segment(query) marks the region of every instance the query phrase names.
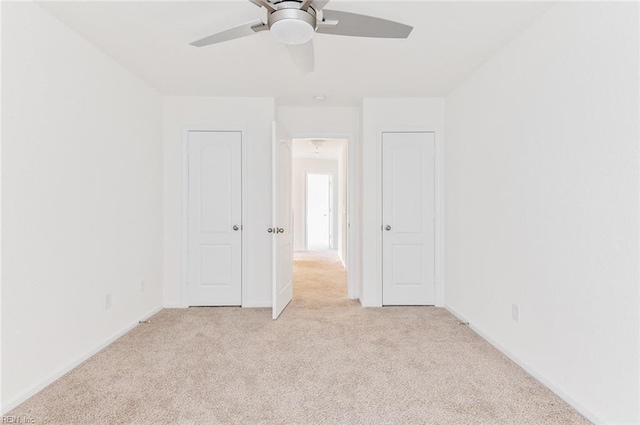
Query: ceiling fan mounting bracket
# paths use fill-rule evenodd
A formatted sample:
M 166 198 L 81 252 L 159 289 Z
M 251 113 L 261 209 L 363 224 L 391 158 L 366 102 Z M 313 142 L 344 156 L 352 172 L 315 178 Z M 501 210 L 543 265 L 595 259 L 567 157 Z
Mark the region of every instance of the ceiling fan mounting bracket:
M 290 19 L 302 21 L 310 25 L 315 31 L 316 27 L 316 13 L 314 9 L 310 7 L 307 11 L 296 8 L 285 8 L 279 9 L 273 12 L 269 13 L 268 20 L 268 27 L 271 28 L 275 24 L 280 21 Z

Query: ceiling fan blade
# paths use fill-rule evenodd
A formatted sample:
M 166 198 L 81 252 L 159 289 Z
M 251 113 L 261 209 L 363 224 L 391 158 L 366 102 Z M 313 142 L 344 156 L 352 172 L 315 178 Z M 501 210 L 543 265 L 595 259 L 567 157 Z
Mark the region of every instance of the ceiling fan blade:
M 190 45 L 197 47 L 202 47 L 226 41 L 244 37 L 252 35 L 260 31 L 267 30 L 268 26 L 259 20 L 256 20 L 221 32 L 220 32 L 190 43 Z
M 324 10 L 323 15 L 325 21 L 338 21 L 337 25 L 332 25 L 324 26 L 320 24 L 317 31 L 319 33 L 348 36 L 382 38 L 407 38 L 413 29 L 411 26 L 387 20 L 364 15 L 340 11 Z
M 313 40 L 311 40 L 305 43 L 297 45 L 287 45 L 288 50 L 291 57 L 293 61 L 301 72 L 305 75 L 314 71 L 314 67 L 315 59 Z
M 322 10 L 330 0 L 313 0 L 311 6 L 317 11 Z
M 276 6 L 272 4 L 267 0 L 248 0 L 252 3 L 259 7 L 265 7 L 269 12 L 273 12 L 277 10 Z

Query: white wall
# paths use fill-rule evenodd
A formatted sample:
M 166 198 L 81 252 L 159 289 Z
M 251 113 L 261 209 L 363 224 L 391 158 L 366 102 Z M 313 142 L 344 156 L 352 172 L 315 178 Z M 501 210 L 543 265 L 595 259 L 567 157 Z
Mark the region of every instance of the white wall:
M 161 202 L 162 158 L 161 131 L 162 107 L 160 95 L 33 3 L 5 3 L 2 18 L 2 77 L 3 81 L 2 150 L 2 239 L 2 405 L 5 412 L 60 375 L 162 305 L 161 268 Z M 112 296 L 112 307 L 105 311 L 105 296 L 109 292 Z M 141 291 L 140 280 L 145 281 L 145 292 Z
M 337 183 L 338 193 L 337 212 L 339 219 L 337 235 L 337 245 L 338 253 L 345 268 L 348 263 L 348 254 L 349 249 L 348 236 L 349 227 L 348 226 L 348 140 L 342 143 L 341 152 L 338 158 L 338 181 Z
M 243 176 L 243 187 L 246 204 L 243 208 L 248 214 L 243 225 L 244 233 L 243 262 L 248 265 L 247 273 L 243 277 L 244 284 L 242 298 L 244 307 L 263 307 L 271 305 L 271 252 L 272 236 L 266 232 L 271 225 L 271 165 L 272 123 L 274 119 L 274 100 L 269 98 L 164 97 L 164 196 L 163 200 L 164 222 L 164 305 L 173 307 L 184 306 L 182 298 L 182 239 L 183 152 L 183 129 L 190 126 L 212 129 L 244 131 L 246 150 L 243 154 L 244 167 Z
M 360 301 L 362 305 L 367 307 L 382 306 L 381 244 L 381 132 L 386 131 L 434 131 L 436 135 L 436 150 L 441 144 L 444 125 L 444 99 L 439 98 L 421 99 L 370 99 L 363 100 L 362 115 L 362 186 L 361 197 L 362 225 L 362 284 Z M 436 275 L 436 305 L 442 305 L 442 279 Z M 439 185 L 440 180 L 438 174 L 435 182 Z M 436 251 L 436 262 L 441 261 Z M 440 194 L 439 188 L 436 189 L 436 197 Z M 437 239 L 440 232 L 437 227 L 436 231 Z M 436 165 L 436 173 L 440 172 Z M 438 213 L 438 219 L 443 215 Z M 438 272 L 440 267 L 436 266 Z
M 276 112 L 278 121 L 286 127 L 292 137 L 304 137 L 308 135 L 337 135 L 344 135 L 349 134 L 353 136 L 355 145 L 358 145 L 360 128 L 359 115 L 360 107 L 278 107 Z
M 2 185 L 2 134 L 0 134 L 0 414 L 4 413 L 3 402 L 2 381 L 3 383 L 2 362 L 2 302 L 2 278 L 3 274 L 2 269 L 2 258 L 3 260 L 2 250 Z M 2 22 L 3 8 L 3 2 L 0 2 L 0 22 Z M 0 30 L 0 50 L 1 52 L 3 30 Z M 2 116 L 2 101 L 0 101 L 0 120 Z M 0 78 L 0 93 L 3 93 L 2 88 L 2 78 Z M 0 71 L 2 68 L 2 56 L 0 53 Z M 2 127 L 2 123 L 0 123 L 0 130 Z
M 351 298 L 358 298 L 361 285 L 362 266 L 360 262 L 361 226 L 360 174 L 361 126 L 361 108 L 357 107 L 277 107 L 276 114 L 278 122 L 287 128 L 291 137 L 319 137 L 348 138 L 347 155 L 348 173 L 356 178 L 347 181 L 347 196 L 348 200 L 347 229 L 350 238 L 353 242 L 347 248 L 347 266 L 350 284 L 347 295 Z
M 636 3 L 559 3 L 476 72 L 447 98 L 446 185 L 446 304 L 596 422 L 625 424 L 638 423 L 638 7 Z M 511 319 L 512 302 L 520 305 L 520 322 Z
M 294 219 L 294 250 L 306 250 L 306 212 L 307 190 L 306 179 L 307 173 L 324 174 L 331 175 L 333 184 L 332 215 L 332 221 L 333 225 L 332 234 L 333 235 L 332 246 L 333 250 L 338 248 L 338 230 L 340 225 L 339 208 L 337 208 L 339 197 L 339 167 L 338 160 L 298 158 L 294 158 L 292 165 L 293 186 L 292 200 Z M 294 142 L 294 153 L 295 151 L 295 143 L 303 143 L 301 142 Z

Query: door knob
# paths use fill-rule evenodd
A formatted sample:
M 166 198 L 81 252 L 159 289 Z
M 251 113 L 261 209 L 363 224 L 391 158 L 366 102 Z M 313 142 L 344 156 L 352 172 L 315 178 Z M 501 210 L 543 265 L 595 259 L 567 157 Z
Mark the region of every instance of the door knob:
M 277 233 L 284 233 L 285 229 L 283 228 L 277 228 Z
M 233 228 L 234 231 L 238 231 L 239 229 L 240 228 L 236 225 L 234 225 Z
M 268 233 L 275 233 L 275 229 L 273 228 L 268 228 Z
M 390 225 L 386 225 L 385 228 L 386 231 L 390 231 L 391 230 L 391 226 Z

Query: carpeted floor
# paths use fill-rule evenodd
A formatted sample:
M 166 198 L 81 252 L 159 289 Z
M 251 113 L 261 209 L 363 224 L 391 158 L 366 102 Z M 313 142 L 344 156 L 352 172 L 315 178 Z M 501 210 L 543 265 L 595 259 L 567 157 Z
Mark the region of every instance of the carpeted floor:
M 150 324 L 141 325 L 7 415 L 34 418 L 37 424 L 440 424 L 462 425 L 467 424 L 589 424 L 582 416 L 444 310 L 430 307 L 401 307 L 363 310 L 356 301 L 346 299 L 345 273 L 334 253 L 297 253 L 296 258 L 294 300 L 277 321 L 271 321 L 269 309 L 213 308 L 165 309 L 153 317 Z

